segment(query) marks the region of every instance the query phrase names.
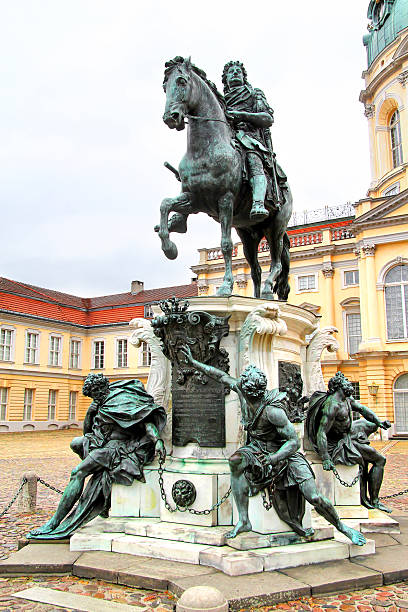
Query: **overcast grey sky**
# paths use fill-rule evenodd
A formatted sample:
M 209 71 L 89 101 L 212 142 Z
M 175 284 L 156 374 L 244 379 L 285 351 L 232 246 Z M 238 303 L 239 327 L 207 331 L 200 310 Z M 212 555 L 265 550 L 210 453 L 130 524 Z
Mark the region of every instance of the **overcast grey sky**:
M 85 296 L 128 291 L 132 279 L 144 280 L 146 288 L 188 283 L 192 275 L 189 267 L 198 262 L 197 248 L 219 245 L 220 226 L 202 214 L 190 218 L 188 235 L 174 235 L 180 252 L 177 261 L 166 260 L 152 227 L 158 222 L 161 199 L 178 194 L 179 185 L 162 163 L 167 160 L 177 167 L 186 147 L 186 133 L 169 130 L 162 121 L 165 99 L 162 87 L 164 62 L 176 55 L 190 56 L 221 89 L 221 71 L 226 60 L 239 59 L 246 64 L 250 83 L 264 90 L 276 116 L 272 136 L 278 159 L 289 177 L 297 210 L 318 208 L 364 197 L 370 181 L 367 124 L 358 97 L 364 83 L 360 76 L 367 63 L 361 37 L 366 33 L 368 0 L 325 0 L 281 2 L 277 0 L 240 1 L 222 0 L 201 2 L 118 0 L 0 0 L 0 182 L 1 276 Z

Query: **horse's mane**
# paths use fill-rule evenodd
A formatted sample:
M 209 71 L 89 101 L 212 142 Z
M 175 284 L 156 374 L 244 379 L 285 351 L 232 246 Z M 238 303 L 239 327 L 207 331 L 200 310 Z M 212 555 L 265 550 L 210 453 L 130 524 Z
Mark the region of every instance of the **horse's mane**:
M 207 78 L 206 73 L 201 69 L 194 65 L 189 58 L 184 58 L 181 56 L 177 56 L 170 60 L 165 63 L 165 69 L 163 85 L 165 85 L 170 75 L 174 68 L 183 64 L 194 72 L 205 82 L 216 97 L 219 103 L 224 111 L 226 110 L 226 104 L 223 96 L 218 90 L 215 84 Z

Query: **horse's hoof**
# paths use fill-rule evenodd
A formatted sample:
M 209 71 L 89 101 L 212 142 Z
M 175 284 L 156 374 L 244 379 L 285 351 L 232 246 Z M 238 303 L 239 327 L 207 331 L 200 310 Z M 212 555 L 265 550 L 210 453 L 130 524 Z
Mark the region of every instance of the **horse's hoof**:
M 163 251 L 167 258 L 171 260 L 173 260 L 177 258 L 178 254 L 178 250 L 175 244 L 171 242 L 170 246 L 169 246 L 165 248 L 163 246 Z
M 274 293 L 271 291 L 263 291 L 261 294 L 261 298 L 267 300 L 274 300 Z
M 154 230 L 157 234 L 158 233 L 160 229 L 160 225 L 156 225 L 154 226 Z

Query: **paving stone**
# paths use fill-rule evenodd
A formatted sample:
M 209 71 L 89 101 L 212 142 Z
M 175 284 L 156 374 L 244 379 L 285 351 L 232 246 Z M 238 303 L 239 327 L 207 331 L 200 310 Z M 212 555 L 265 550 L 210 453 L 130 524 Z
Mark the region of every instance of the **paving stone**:
M 6 560 L 0 561 L 0 574 L 17 574 L 30 575 L 36 573 L 64 573 L 71 572 L 73 564 L 81 554 L 80 552 L 70 551 L 67 544 L 58 545 L 50 544 L 41 544 L 31 545 L 31 544 L 14 553 Z
M 127 568 L 135 558 L 131 555 L 118 554 L 104 551 L 93 551 L 82 553 L 73 565 L 72 573 L 76 576 L 87 578 L 95 578 L 105 580 L 110 582 L 117 583 L 119 569 Z
M 333 561 L 302 567 L 291 568 L 279 570 L 279 572 L 296 579 L 311 586 L 312 595 L 340 591 L 360 589 L 369 586 L 378 586 L 382 585 L 382 575 L 380 572 L 357 565 L 346 560 Z
M 401 545 L 385 547 L 380 548 L 374 556 L 360 557 L 356 557 L 351 560 L 353 562 L 383 573 L 384 579 L 384 584 L 388 584 L 408 579 L 408 547 Z
M 208 567 L 186 563 L 181 563 L 145 557 L 133 557 L 133 562 L 129 562 L 127 566 L 118 571 L 118 583 L 138 588 L 157 590 L 168 590 L 170 581 L 174 579 L 193 577 L 200 583 L 201 577 L 210 574 L 218 573 L 216 569 Z
M 278 572 L 272 572 L 241 576 L 228 576 L 219 572 L 200 577 L 199 584 L 203 586 L 212 586 L 220 590 L 228 601 L 230 611 L 240 610 L 244 608 L 253 608 L 310 596 L 311 591 L 309 586 L 295 579 Z M 186 589 L 197 585 L 197 577 L 173 579 L 169 582 L 169 590 L 179 597 Z

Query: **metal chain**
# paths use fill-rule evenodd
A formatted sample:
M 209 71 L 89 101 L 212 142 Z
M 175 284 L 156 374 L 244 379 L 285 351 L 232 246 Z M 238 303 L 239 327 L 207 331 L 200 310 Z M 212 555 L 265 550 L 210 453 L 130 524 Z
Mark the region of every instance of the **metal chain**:
M 261 492 L 262 497 L 262 501 L 264 508 L 268 511 L 272 508 L 273 504 L 274 503 L 270 500 L 272 499 L 271 493 L 273 492 L 269 491 L 269 501 L 267 500 L 266 489 L 263 489 Z
M 5 508 L 0 514 L 0 518 L 3 517 L 15 502 L 17 499 L 24 485 L 25 483 L 26 485 L 27 480 L 24 476 L 17 491 L 14 496 L 9 503 Z
M 380 499 L 389 499 L 404 495 L 408 493 L 408 488 L 406 489 L 396 493 L 385 496 L 380 497 Z
M 334 466 L 333 468 L 333 472 L 336 478 L 340 483 L 343 486 L 349 488 L 353 487 L 359 480 L 360 476 L 359 472 L 352 481 L 351 483 L 348 483 L 341 478 L 336 468 Z
M 60 490 L 48 483 L 39 477 L 37 477 L 37 481 L 44 485 L 46 487 L 62 495 L 63 493 L 64 492 Z
M 172 508 L 168 502 L 165 490 L 164 485 L 163 475 L 165 471 L 163 467 L 165 460 L 161 454 L 159 454 L 159 466 L 158 470 L 159 480 L 158 478 L 161 493 L 161 497 L 164 503 L 165 507 L 169 512 L 173 513 L 177 511 L 184 512 L 188 512 L 194 515 L 209 515 L 213 511 L 221 506 L 221 504 L 225 502 L 231 494 L 231 486 L 228 490 L 220 499 L 220 500 L 211 506 L 211 508 L 203 510 L 196 510 L 192 508 L 186 507 L 181 507 L 176 504 L 175 508 Z

